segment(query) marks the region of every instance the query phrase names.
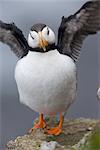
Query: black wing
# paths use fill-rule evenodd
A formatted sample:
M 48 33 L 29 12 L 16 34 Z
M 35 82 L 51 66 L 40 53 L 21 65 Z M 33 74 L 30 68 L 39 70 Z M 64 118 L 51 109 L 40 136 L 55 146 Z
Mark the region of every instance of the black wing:
M 21 30 L 18 28 L 17 27 L 14 23 L 11 24 L 7 24 L 1 21 L 0 22 L 0 41 L 9 45 L 11 49 L 16 55 L 17 57 L 21 58 L 27 54 L 28 52 L 28 44 Z
M 59 52 L 63 54 L 68 55 L 75 61 L 77 61 L 79 57 L 80 53 L 80 50 L 82 46 L 83 40 L 90 34 L 96 34 L 100 29 L 100 1 L 98 0 L 94 0 L 96 1 L 90 1 L 85 3 L 75 14 L 68 17 L 69 18 L 62 17 L 62 21 L 58 31 L 58 46 Z

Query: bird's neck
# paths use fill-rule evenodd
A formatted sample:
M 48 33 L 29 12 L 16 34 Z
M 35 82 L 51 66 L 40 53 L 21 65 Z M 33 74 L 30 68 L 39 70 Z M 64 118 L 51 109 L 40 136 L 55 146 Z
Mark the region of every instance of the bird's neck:
M 48 45 L 46 48 L 46 52 L 57 49 L 57 46 L 54 44 L 50 44 L 52 45 Z M 32 51 L 44 53 L 45 51 L 41 48 L 33 48 L 29 47 L 29 50 Z

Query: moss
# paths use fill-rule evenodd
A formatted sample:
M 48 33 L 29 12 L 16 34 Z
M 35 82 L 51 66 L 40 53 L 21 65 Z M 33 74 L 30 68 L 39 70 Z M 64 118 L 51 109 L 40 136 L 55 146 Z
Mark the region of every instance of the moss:
M 98 123 L 95 127 L 95 128 L 92 132 L 91 136 L 89 136 L 88 140 L 86 142 L 81 148 L 83 150 L 100 150 L 100 123 Z

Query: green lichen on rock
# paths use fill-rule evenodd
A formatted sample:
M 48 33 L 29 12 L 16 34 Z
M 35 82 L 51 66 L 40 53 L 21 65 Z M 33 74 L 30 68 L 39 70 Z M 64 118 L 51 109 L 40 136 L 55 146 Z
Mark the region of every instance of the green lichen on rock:
M 98 123 L 95 127 L 93 131 L 92 131 L 90 136 L 89 137 L 88 139 L 87 137 L 87 141 L 86 139 L 85 144 L 80 147 L 81 149 L 82 150 L 100 150 L 100 123 Z
M 87 119 L 76 119 L 74 120 L 65 120 L 63 126 L 63 133 L 58 136 L 52 136 L 45 134 L 44 130 L 41 129 L 35 130 L 33 135 L 26 135 L 17 137 L 14 141 L 9 141 L 6 146 L 6 150 L 42 150 L 42 146 L 46 147 L 45 146 L 46 143 L 47 145 L 54 144 L 54 149 L 51 150 L 100 150 L 100 122 L 99 120 Z M 54 125 L 57 125 L 58 122 L 57 119 L 54 119 L 53 122 Z M 45 119 L 47 120 L 49 125 L 50 125 L 50 122 L 48 118 Z M 93 147 L 94 149 L 91 148 Z

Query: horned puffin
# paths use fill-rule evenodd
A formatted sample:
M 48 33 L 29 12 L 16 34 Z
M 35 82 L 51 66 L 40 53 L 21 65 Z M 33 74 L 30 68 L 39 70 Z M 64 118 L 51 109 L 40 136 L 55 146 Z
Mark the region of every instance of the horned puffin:
M 39 113 L 39 120 L 30 131 L 31 134 L 34 129 L 41 128 L 45 129 L 46 125 L 45 120 L 43 116 L 44 114 L 49 115 L 54 115 L 58 113 L 60 114 L 60 119 L 58 127 L 47 128 L 45 133 L 52 135 L 59 135 L 62 131 L 62 127 L 64 118 L 64 114 L 75 99 L 77 88 L 76 89 L 77 81 L 76 75 L 77 71 L 76 63 L 80 55 L 80 51 L 84 40 L 88 35 L 95 34 L 100 30 L 100 1 L 97 0 L 95 1 L 90 0 L 83 5 L 76 13 L 68 17 L 62 17 L 62 20 L 58 30 L 58 40 L 56 45 L 55 40 L 56 42 L 55 34 L 51 28 L 43 23 L 39 23 L 32 26 L 28 36 L 28 40 L 26 40 L 21 30 L 13 23 L 8 24 L 0 20 L 0 41 L 9 45 L 11 49 L 16 55 L 19 59 L 16 66 L 15 71 L 15 79 L 17 84 L 19 95 L 20 102 L 26 105 L 31 109 Z

